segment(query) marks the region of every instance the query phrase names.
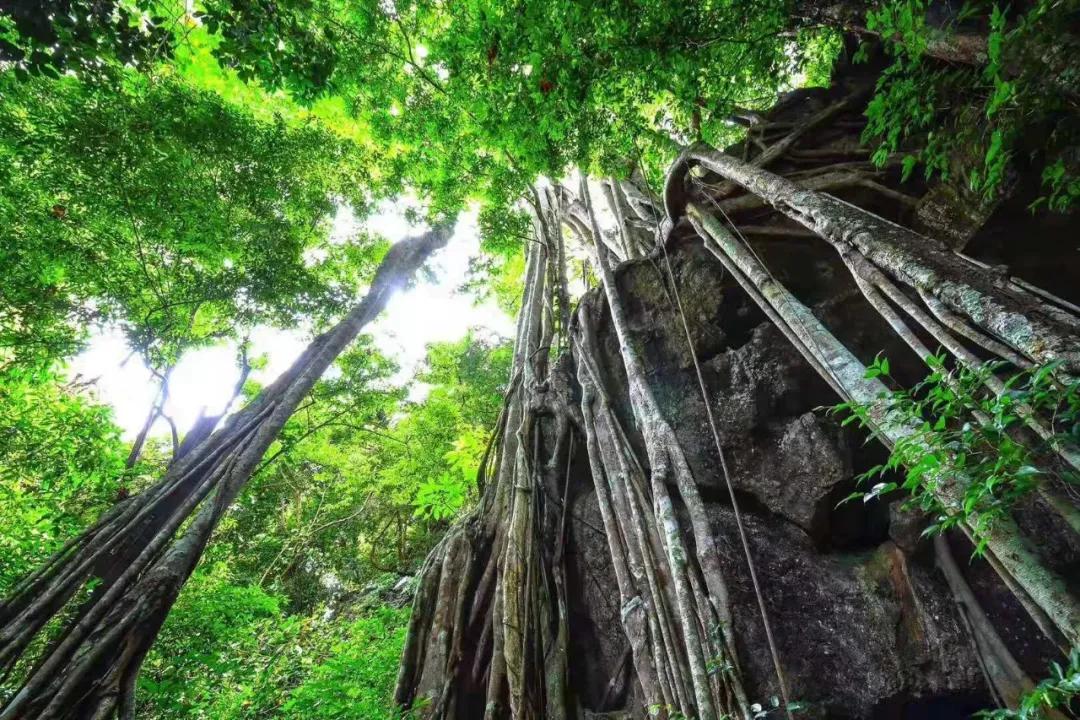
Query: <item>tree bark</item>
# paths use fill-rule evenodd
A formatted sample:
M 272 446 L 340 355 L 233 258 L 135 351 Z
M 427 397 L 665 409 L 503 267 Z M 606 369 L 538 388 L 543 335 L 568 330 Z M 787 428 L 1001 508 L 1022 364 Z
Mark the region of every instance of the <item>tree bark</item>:
M 1074 374 L 1080 371 L 1080 320 L 1015 290 L 1006 282 L 998 282 L 984 272 L 979 272 L 940 243 L 831 196 L 804 188 L 789 180 L 715 150 L 700 147 L 689 150 L 687 156 L 762 198 L 781 212 L 819 235 L 840 251 L 846 246 L 853 247 L 879 268 L 899 281 L 934 297 L 948 308 L 1005 341 L 1022 354 L 1039 363 L 1061 362 L 1066 371 Z

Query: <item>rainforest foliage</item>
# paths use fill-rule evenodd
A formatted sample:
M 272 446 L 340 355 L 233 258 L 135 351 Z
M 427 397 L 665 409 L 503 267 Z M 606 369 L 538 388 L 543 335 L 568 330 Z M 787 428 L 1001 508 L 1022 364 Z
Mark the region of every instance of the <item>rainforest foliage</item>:
M 945 20 L 923 0 L 893 0 L 857 10 L 858 22 L 828 24 L 810 4 L 780 0 L 676 0 L 672 2 L 301 0 L 46 0 L 0 3 L 0 580 L 1 597 L 110 507 L 152 486 L 177 457 L 189 427 L 177 427 L 167 411 L 173 371 L 195 350 L 226 347 L 237 356 L 235 409 L 257 396 L 267 357 L 249 356 L 253 336 L 269 328 L 313 337 L 329 329 L 365 292 L 393 241 L 364 225 L 389 202 L 409 201 L 402 224 L 445 226 L 475 213 L 481 245 L 460 290 L 513 316 L 520 310 L 537 177 L 638 177 L 653 193 L 681 148 L 699 141 L 720 148 L 745 138 L 747 122 L 792 87 L 828 84 L 833 60 L 842 52 L 884 66 L 863 134 L 882 166 L 900 154 L 905 174 L 955 177 L 985 199 L 1004 194 L 1016 166 L 1034 167 L 1044 183 L 1032 204 L 1067 211 L 1080 199 L 1077 44 L 1075 3 L 1041 0 L 1007 7 L 975 2 Z M 481 496 L 477 471 L 486 460 L 514 374 L 511 340 L 478 328 L 453 341 L 430 343 L 418 368 L 402 368 L 366 334 L 350 346 L 300 403 L 222 520 L 145 661 L 137 684 L 139 718 L 392 718 L 393 692 L 415 576 L 428 552 Z M 944 441 L 986 481 L 971 490 L 1001 499 L 996 477 L 1018 494 L 1035 484 L 1027 451 L 1008 440 L 1017 402 L 1051 412 L 1062 404 L 1048 376 L 1035 371 L 1016 381 L 1021 393 L 974 409 L 998 419 L 996 436 L 951 424 Z M 158 389 L 144 428 L 121 428 L 93 379 L 71 373 L 73 359 L 107 332 L 120 336 L 132 361 L 148 368 Z M 893 400 L 914 418 L 940 400 L 950 417 L 971 409 L 938 368 L 925 384 Z M 941 38 L 982 37 L 975 63 L 940 62 Z M 571 258 L 568 271 L 575 285 L 597 284 L 596 274 Z M 1045 694 L 1064 693 L 1070 668 L 1038 688 Z M 18 689 L 13 675 L 0 678 L 0 706 Z M 343 233 L 334 220 L 350 213 L 361 230 Z M 1076 424 L 1077 390 L 1071 385 L 1064 406 Z M 884 39 L 885 57 L 870 58 L 874 37 Z M 960 374 L 960 388 L 976 386 L 981 377 Z

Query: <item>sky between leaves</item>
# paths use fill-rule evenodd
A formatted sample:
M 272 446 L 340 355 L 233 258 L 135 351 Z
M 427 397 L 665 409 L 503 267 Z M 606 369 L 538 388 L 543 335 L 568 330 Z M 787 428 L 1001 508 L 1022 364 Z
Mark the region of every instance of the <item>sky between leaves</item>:
M 429 263 L 433 278 L 419 280 L 414 286 L 396 295 L 370 330 L 377 348 L 401 367 L 391 382 L 402 385 L 412 380 L 429 343 L 459 340 L 470 328 L 495 337 L 510 337 L 513 326 L 512 319 L 490 299 L 478 301 L 459 289 L 466 276 L 470 256 L 478 251 L 479 239 L 475 212 L 467 212 L 460 217 L 451 240 Z M 139 431 L 155 398 L 158 383 L 137 355 L 133 357 L 120 331 L 104 327 L 95 332 L 86 349 L 70 363 L 69 376 L 84 380 L 95 379 L 94 394 L 113 408 L 115 420 L 129 439 Z M 222 412 L 239 376 L 235 341 L 187 352 L 173 373 L 167 411 L 183 434 L 204 410 L 209 413 Z M 251 378 L 264 386 L 274 380 L 298 357 L 311 337 L 302 329 L 283 330 L 264 325 L 256 328 L 251 337 L 251 357 L 266 356 L 266 366 L 252 372 Z M 407 203 L 386 203 L 362 226 L 393 241 L 423 230 L 422 226 L 411 226 L 404 216 Z M 343 206 L 335 219 L 334 235 L 348 236 L 360 229 L 354 215 Z M 166 421 L 159 418 L 150 434 L 164 437 L 170 432 Z M 413 386 L 411 399 L 418 401 L 427 388 L 421 382 Z

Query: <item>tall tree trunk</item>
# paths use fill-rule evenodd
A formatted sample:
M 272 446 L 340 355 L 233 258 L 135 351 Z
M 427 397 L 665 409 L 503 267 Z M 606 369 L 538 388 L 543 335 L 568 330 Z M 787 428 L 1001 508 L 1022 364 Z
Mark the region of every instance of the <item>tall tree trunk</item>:
M 730 610 L 713 536 L 687 462 L 670 425 L 662 417 L 630 339 L 607 255 L 642 251 L 621 241 L 630 207 L 611 192 L 616 233 L 606 233 L 598 226 L 586 186 L 577 198 L 562 186 L 555 193 L 534 195 L 536 241 L 530 244 L 513 372 L 520 380 L 508 395 L 494 461 L 486 460 L 480 477 L 495 469 L 494 482 L 486 482 L 482 504 L 436 548 L 423 570 L 395 697 L 405 707 L 424 705 L 423 717 L 552 718 L 573 717 L 578 711 L 566 689 L 568 631 L 562 545 L 567 509 L 565 502 L 572 445 L 586 450 L 621 599 L 621 618 L 633 660 L 635 698 L 663 712 L 710 719 L 729 711 L 745 717 L 750 709 L 739 679 Z M 554 320 L 565 333 L 567 303 L 561 269 L 545 270 L 566 256 L 558 251 L 564 226 L 592 249 L 624 353 L 623 364 L 631 383 L 635 423 L 646 436 L 647 461 L 639 457 L 607 397 L 594 329 L 601 296 L 584 299 L 570 328 L 570 353 L 548 364 Z M 673 482 L 689 512 L 690 528 L 682 528 L 667 483 Z M 709 671 L 715 661 L 733 668 L 725 674 Z M 573 396 L 574 371 L 582 392 L 580 402 Z
M 176 460 L 156 485 L 109 510 L 101 519 L 20 584 L 0 607 L 0 662 L 7 673 L 17 666 L 30 669 L 18 691 L 0 711 L 0 720 L 87 720 L 114 716 L 133 717 L 132 692 L 137 671 L 181 589 L 200 558 L 215 527 L 248 480 L 287 419 L 340 352 L 381 312 L 389 299 L 448 238 L 448 231 L 439 229 L 394 244 L 383 261 L 365 297 L 333 329 L 315 339 L 293 366 L 220 430 Z M 86 586 L 118 552 L 125 565 L 110 574 L 72 616 L 61 614 L 72 601 L 86 596 Z M 47 651 L 31 665 L 25 654 L 53 618 L 61 620 L 61 632 L 50 639 Z

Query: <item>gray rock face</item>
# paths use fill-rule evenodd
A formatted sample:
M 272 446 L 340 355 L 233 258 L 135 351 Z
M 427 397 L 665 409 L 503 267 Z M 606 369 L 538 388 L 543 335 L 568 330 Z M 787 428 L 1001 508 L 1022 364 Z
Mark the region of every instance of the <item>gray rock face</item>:
M 821 554 L 798 528 L 777 519 L 751 514 L 744 516 L 749 542 L 792 698 L 807 704 L 816 716 L 875 718 L 886 706 L 910 704 L 933 698 L 958 698 L 980 693 L 983 683 L 960 617 L 956 612 L 945 585 L 932 566 L 911 560 L 891 541 L 859 553 Z M 764 704 L 779 693 L 760 616 L 738 539 L 733 513 L 724 506 L 713 507 L 713 523 L 731 551 L 724 564 L 732 589 L 738 645 L 751 696 Z
M 867 467 L 870 450 L 819 407 L 837 402 L 799 355 L 737 289 L 724 282 L 717 263 L 694 246 L 683 246 L 671 259 L 703 368 L 721 439 L 792 698 L 806 705 L 806 716 L 852 718 L 903 717 L 962 717 L 987 703 L 985 687 L 973 650 L 948 588 L 928 553 L 918 552 L 919 518 L 873 503 L 836 504 L 854 488 L 853 477 Z M 631 304 L 635 338 L 648 364 L 653 388 L 684 447 L 708 507 L 732 601 L 740 662 L 751 698 L 767 708 L 778 687 L 738 531 L 682 327 L 654 266 L 640 263 L 622 268 L 619 284 Z M 571 607 L 571 685 L 583 689 L 582 706 L 597 714 L 636 707 L 619 615 L 619 599 L 587 467 L 577 462 L 569 560 Z M 600 327 L 600 340 L 612 392 L 631 428 L 629 401 L 620 391 L 618 348 L 609 328 Z
M 633 706 L 629 699 L 632 692 L 632 671 L 625 634 L 620 619 L 620 600 L 602 520 L 590 479 L 587 473 L 583 478 L 588 484 L 573 498 L 570 507 L 574 519 L 569 524 L 569 541 L 567 561 L 570 642 L 569 665 L 570 685 L 580 688 L 579 695 L 582 706 L 599 710 Z

